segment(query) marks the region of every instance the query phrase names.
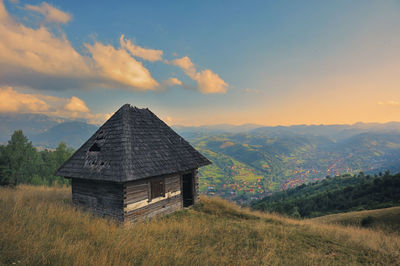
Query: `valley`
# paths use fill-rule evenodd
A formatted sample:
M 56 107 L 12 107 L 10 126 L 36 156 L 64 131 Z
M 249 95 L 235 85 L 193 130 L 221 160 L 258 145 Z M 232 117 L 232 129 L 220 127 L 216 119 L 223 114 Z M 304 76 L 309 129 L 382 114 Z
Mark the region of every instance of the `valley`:
M 345 174 L 353 175 L 362 172 L 373 175 L 388 170 L 395 172 L 399 170 L 400 152 L 400 135 L 396 133 L 369 132 L 358 134 L 346 139 L 336 140 L 323 136 L 319 136 L 295 134 L 279 135 L 266 134 L 260 135 L 253 132 L 234 134 L 206 135 L 187 138 L 201 152 L 209 158 L 214 164 L 200 169 L 200 188 L 203 193 L 209 195 L 216 195 L 233 200 L 241 204 L 245 204 L 250 200 L 258 199 L 271 194 L 276 191 L 280 191 L 295 187 L 305 183 L 318 181 L 328 176 L 337 176 Z
M 309 125 L 266 127 L 258 125 L 244 125 L 240 126 L 226 125 L 203 126 L 197 127 L 173 126 L 174 130 L 188 141 L 205 156 L 211 160 L 214 164 L 200 168 L 200 190 L 202 194 L 211 196 L 215 195 L 232 200 L 240 204 L 247 204 L 252 200 L 260 199 L 275 192 L 290 189 L 305 183 L 313 182 L 323 179 L 327 176 L 336 176 L 346 174 L 352 175 L 361 172 L 372 175 L 382 173 L 389 169 L 392 173 L 400 172 L 400 123 L 394 122 L 385 124 L 369 123 L 358 123 L 351 125 Z M 90 136 L 97 130 L 98 126 L 81 121 L 74 121 L 58 119 L 43 115 L 25 114 L 1 114 L 0 119 L 1 142 L 6 144 L 14 130 L 22 129 L 34 146 L 43 149 L 55 149 L 61 141 L 65 143 L 76 150 Z

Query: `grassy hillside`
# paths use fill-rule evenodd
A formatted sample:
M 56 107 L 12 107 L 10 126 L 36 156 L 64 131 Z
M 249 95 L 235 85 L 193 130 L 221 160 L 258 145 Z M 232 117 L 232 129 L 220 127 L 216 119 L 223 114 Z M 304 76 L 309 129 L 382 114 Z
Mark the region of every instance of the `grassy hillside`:
M 400 237 L 396 235 L 388 235 L 373 230 L 318 223 L 311 220 L 297 221 L 269 214 L 248 211 L 218 198 L 202 198 L 201 203 L 193 208 L 183 210 L 164 218 L 141 223 L 126 225 L 118 225 L 104 219 L 97 218 L 76 209 L 71 205 L 69 189 L 20 186 L 16 189 L 0 188 L 0 264 L 10 264 L 35 265 L 39 264 L 66 265 L 125 265 L 129 264 L 156 265 L 261 265 L 293 264 L 300 265 L 328 265 L 371 264 L 400 265 Z
M 344 213 L 330 215 L 314 218 L 310 220 L 321 223 L 334 224 L 338 224 L 348 226 L 356 226 L 366 228 L 370 228 L 376 230 L 380 230 L 389 233 L 395 233 L 400 235 L 400 207 L 392 207 L 383 209 L 360 211 L 356 212 Z
M 381 177 L 374 177 L 361 175 L 355 176 L 343 176 L 332 178 L 328 178 L 318 182 L 308 184 L 304 184 L 296 188 L 276 193 L 261 200 L 255 201 L 251 204 L 252 208 L 259 210 L 276 212 L 298 218 L 314 217 L 329 214 L 345 212 L 368 209 L 375 209 L 396 206 L 400 206 L 400 174 L 391 175 L 388 173 Z

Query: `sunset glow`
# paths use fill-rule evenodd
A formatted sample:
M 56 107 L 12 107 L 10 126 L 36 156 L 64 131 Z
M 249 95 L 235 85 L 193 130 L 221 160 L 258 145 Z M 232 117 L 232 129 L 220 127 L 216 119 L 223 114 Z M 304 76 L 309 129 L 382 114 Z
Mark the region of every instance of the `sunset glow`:
M 235 124 L 283 125 L 304 124 L 352 124 L 358 122 L 381 122 L 400 121 L 400 3 L 396 1 L 337 1 L 322 4 L 318 1 L 307 1 L 301 3 L 255 1 L 247 5 L 240 2 L 223 4 L 212 1 L 199 3 L 177 2 L 174 6 L 161 2 L 157 5 L 124 2 L 117 5 L 101 3 L 94 7 L 87 3 L 75 2 L 6 1 L 0 0 L 0 113 L 38 113 L 68 118 L 82 119 L 98 124 L 125 103 L 152 109 L 170 124 L 186 125 Z

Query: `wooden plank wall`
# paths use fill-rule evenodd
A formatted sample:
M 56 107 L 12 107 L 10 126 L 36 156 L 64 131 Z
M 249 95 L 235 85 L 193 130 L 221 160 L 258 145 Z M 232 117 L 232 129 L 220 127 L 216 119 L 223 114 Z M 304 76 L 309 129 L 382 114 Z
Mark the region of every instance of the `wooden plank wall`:
M 115 219 L 119 221 L 123 221 L 124 216 L 123 207 L 123 185 L 113 182 L 96 181 L 92 180 L 87 180 L 72 178 L 71 182 L 72 190 L 72 199 L 73 203 L 86 209 L 102 217 L 109 217 Z
M 147 219 L 171 213 L 182 208 L 183 204 L 181 190 L 181 175 L 175 174 L 175 175 L 164 176 L 165 188 L 165 197 L 159 197 L 149 201 L 150 195 L 150 183 L 152 178 L 141 180 L 128 182 L 124 184 L 124 216 L 126 221 L 133 221 Z

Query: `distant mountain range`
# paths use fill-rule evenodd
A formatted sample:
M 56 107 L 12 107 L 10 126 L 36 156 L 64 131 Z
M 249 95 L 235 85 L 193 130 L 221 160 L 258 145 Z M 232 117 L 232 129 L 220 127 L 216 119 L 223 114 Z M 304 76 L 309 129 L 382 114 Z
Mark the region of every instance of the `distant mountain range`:
M 225 124 L 219 124 L 215 125 L 195 126 L 188 126 L 176 125 L 172 126 L 174 130 L 175 130 L 181 133 L 211 133 L 215 134 L 220 133 L 238 133 L 247 132 L 254 129 L 258 128 L 263 127 L 262 125 L 252 124 L 235 125 Z
M 21 129 L 24 133 L 35 146 L 47 148 L 55 148 L 61 141 L 66 142 L 68 146 L 75 148 L 79 147 L 98 129 L 97 125 L 88 124 L 84 121 L 74 121 L 67 119 L 56 117 L 51 117 L 39 114 L 0 114 L 0 143 L 7 143 L 14 131 Z
M 214 194 L 233 199 L 239 202 L 260 198 L 274 191 L 287 189 L 304 183 L 321 179 L 328 175 L 333 176 L 347 173 L 352 174 L 362 171 L 369 173 L 375 173 L 382 172 L 388 169 L 393 172 L 400 172 L 400 122 L 394 122 L 385 124 L 371 123 L 357 123 L 353 125 L 303 125 L 267 127 L 249 124 L 240 126 L 228 125 L 219 125 L 195 127 L 173 126 L 173 128 L 213 162 L 210 166 L 200 168 L 200 188 L 203 193 Z M 89 124 L 83 121 L 74 121 L 42 115 L 24 114 L 1 114 L 0 119 L 0 142 L 6 143 L 15 129 L 22 129 L 35 146 L 40 146 L 46 148 L 55 148 L 62 140 L 75 149 L 79 147 L 98 129 L 97 125 Z
M 400 122 L 378 123 L 365 123 L 360 122 L 350 125 L 303 125 L 281 126 L 265 126 L 253 124 L 236 125 L 222 124 L 218 125 L 202 126 L 195 127 L 191 126 L 172 126 L 180 133 L 187 136 L 198 136 L 202 134 L 240 133 L 250 133 L 256 135 L 270 135 L 272 136 L 293 134 L 298 135 L 325 136 L 337 141 L 340 140 L 345 139 L 358 134 L 368 132 L 383 133 L 400 132 Z
M 39 134 L 34 135 L 30 138 L 35 145 L 45 147 L 54 148 L 62 141 L 66 143 L 70 146 L 76 149 L 80 147 L 89 137 L 93 135 L 98 128 L 98 126 L 86 123 L 86 122 L 73 121 L 69 122 L 64 122 L 56 125 L 50 128 L 46 131 Z
M 39 134 L 58 124 L 66 121 L 65 119 L 50 117 L 45 115 L 35 114 L 20 114 L 8 113 L 0 114 L 0 142 L 5 142 L 9 140 L 14 130 L 22 129 L 24 133 L 30 136 L 34 135 Z
M 328 137 L 334 141 L 338 141 L 349 138 L 358 134 L 369 132 L 372 133 L 400 133 L 400 122 L 381 123 L 358 123 L 351 125 L 304 125 L 282 126 L 265 126 L 253 124 L 233 125 L 225 124 L 198 126 L 187 126 L 175 125 L 171 127 L 183 136 L 189 138 L 196 138 L 206 135 L 233 134 L 248 133 L 252 135 L 271 136 L 293 136 L 297 135 L 318 136 Z M 4 113 L 0 115 L 0 142 L 4 143 L 8 141 L 14 130 L 21 129 L 35 143 L 49 147 L 57 146 L 60 141 L 70 141 L 69 145 L 76 148 L 80 146 L 87 137 L 97 129 L 98 125 L 89 124 L 83 120 L 74 120 L 57 117 L 52 117 L 40 114 L 26 114 Z

